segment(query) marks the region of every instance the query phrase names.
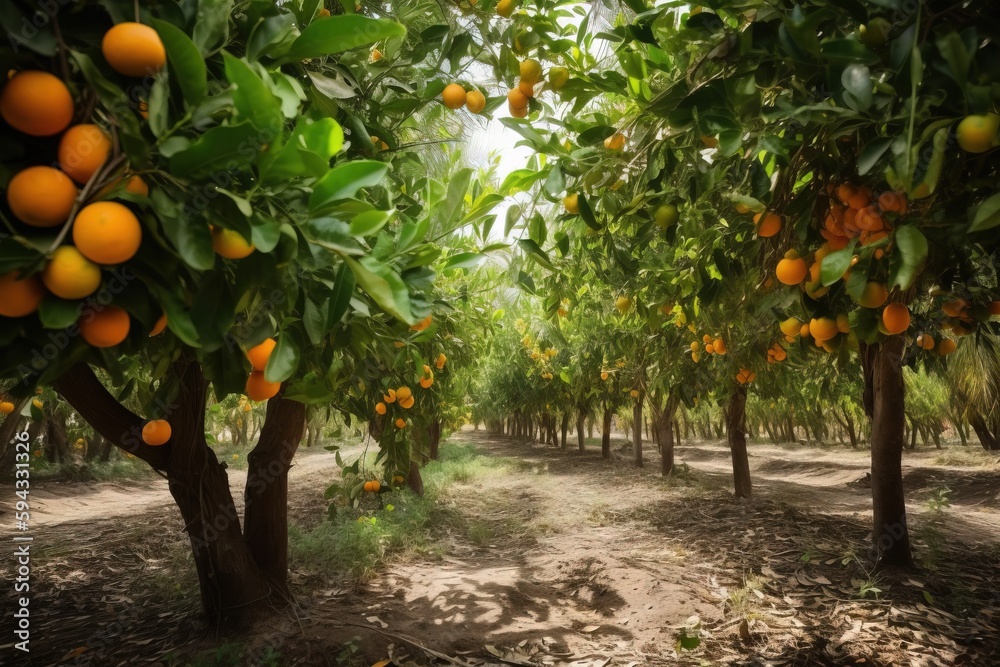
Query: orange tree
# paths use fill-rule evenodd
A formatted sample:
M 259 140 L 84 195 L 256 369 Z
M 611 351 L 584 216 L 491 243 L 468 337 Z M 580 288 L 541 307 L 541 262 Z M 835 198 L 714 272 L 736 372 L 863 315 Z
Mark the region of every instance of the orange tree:
M 287 600 L 287 469 L 301 437 L 307 403 L 331 403 L 348 413 L 345 388 L 369 351 L 364 344 L 376 331 L 401 330 L 430 315 L 431 262 L 440 254 L 415 212 L 430 202 L 381 186 L 390 167 L 420 163 L 420 154 L 401 141 L 415 134 L 413 115 L 436 104 L 440 63 L 452 45 L 407 37 L 402 23 L 324 8 L 320 1 L 188 3 L 174 10 L 125 2 L 83 2 L 64 7 L 31 33 L 12 30 L 12 47 L 3 51 L 5 71 L 15 70 L 0 92 L 6 192 L 0 255 L 0 375 L 17 381 L 16 394 L 50 384 L 104 437 L 165 475 L 191 541 L 206 614 L 223 621 L 254 615 Z M 204 439 L 208 387 L 218 400 L 237 392 L 267 403 L 265 420 L 250 458 L 242 527 L 224 470 Z M 129 410 L 124 370 L 138 359 L 145 372 L 142 411 Z M 29 3 L 0 3 L 5 21 L 30 14 Z M 375 43 L 392 61 L 380 64 L 369 49 Z
M 579 24 L 552 22 L 558 2 L 523 3 L 509 30 L 533 33 L 530 43 L 519 43 L 552 74 L 559 73 L 531 102 L 529 121 L 509 121 L 548 162 L 538 178 L 553 201 L 568 184 L 566 209 L 609 238 L 605 261 L 629 265 L 622 248 L 634 232 L 628 216 L 640 215 L 669 228 L 679 216 L 670 197 L 717 211 L 716 220 L 701 218 L 701 224 L 731 230 L 718 247 L 723 265 L 737 257 L 751 271 L 776 271 L 775 278 L 794 288 L 727 303 L 732 319 L 773 310 L 781 322 L 795 314 L 805 325 L 795 337 L 806 351 L 836 355 L 843 364 L 857 348 L 865 378 L 865 407 L 871 418 L 875 554 L 882 564 L 906 565 L 910 560 L 900 466 L 904 419 L 901 365 L 913 359 L 905 350 L 911 329 L 940 341 L 942 327 L 958 336 L 986 326 L 996 289 L 995 272 L 976 269 L 993 263 L 998 216 L 995 21 L 988 3 L 906 2 L 891 0 L 868 5 L 717 0 L 689 16 L 670 3 L 652 9 L 632 1 L 608 25 L 600 12 L 588 12 Z M 703 252 L 697 266 L 699 291 L 714 282 L 719 265 Z M 610 42 L 615 54 L 596 67 L 594 41 Z M 539 131 L 540 119 L 560 126 L 552 135 Z M 511 77 L 510 57 L 497 66 L 502 76 Z M 949 337 L 935 349 L 945 355 L 954 347 Z M 747 246 L 754 232 L 763 240 Z

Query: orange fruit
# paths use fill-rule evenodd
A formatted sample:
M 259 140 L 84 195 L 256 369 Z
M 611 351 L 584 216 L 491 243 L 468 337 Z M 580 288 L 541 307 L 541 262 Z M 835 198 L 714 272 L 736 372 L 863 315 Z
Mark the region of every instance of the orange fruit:
M 522 119 L 527 117 L 529 113 L 527 106 L 520 108 L 513 107 L 512 105 L 508 104 L 508 112 L 512 117 Z
M 933 350 L 936 346 L 936 342 L 932 335 L 928 334 L 922 334 L 917 337 L 916 343 L 918 347 L 920 347 L 925 350 Z
M 271 398 L 277 394 L 281 386 L 279 382 L 270 382 L 265 379 L 263 371 L 254 370 L 250 373 L 245 387 L 246 395 L 253 401 L 263 401 Z
M 812 319 L 809 324 L 809 334 L 818 342 L 824 342 L 832 339 L 840 333 L 835 319 L 824 317 Z
M 365 482 L 365 483 L 363 488 L 365 492 L 374 493 L 378 493 L 381 488 L 380 482 L 376 480 Z
M 36 312 L 45 295 L 45 290 L 37 276 L 31 276 L 24 278 L 19 278 L 17 272 L 11 272 L 0 276 L 0 316 L 12 318 L 22 317 Z
M 435 365 L 438 370 L 442 370 L 446 364 L 447 358 L 444 353 L 440 353 L 436 360 Z
M 135 255 L 141 245 L 142 235 L 141 225 L 131 210 L 122 204 L 110 201 L 103 201 L 87 205 L 78 213 L 74 221 L 72 230 L 73 240 L 79 251 L 86 257 L 97 264 L 108 265 L 120 264 L 129 260 Z
M 548 76 L 549 87 L 553 90 L 557 91 L 563 88 L 568 82 L 570 77 L 569 70 L 565 67 L 558 66 L 550 68 Z
M 101 272 L 100 267 L 89 260 L 74 246 L 69 245 L 57 248 L 52 254 L 42 274 L 42 280 L 48 290 L 58 297 L 71 300 L 84 298 L 94 293 L 99 287 L 101 280 Z
M 960 147 L 964 150 L 971 153 L 981 153 L 991 149 L 995 145 L 1000 129 L 1000 116 L 991 113 L 980 115 L 969 115 L 959 123 L 956 129 L 956 137 Z
M 319 10 L 318 15 L 320 17 L 326 17 L 331 16 L 331 14 L 330 10 L 324 7 Z
M 810 325 L 807 321 L 800 326 L 799 335 L 803 338 L 810 337 Z
M 871 205 L 872 199 L 872 193 L 869 187 L 860 187 L 855 189 L 849 198 L 845 202 L 850 208 L 857 209 L 863 209 Z
M 85 341 L 93 347 L 104 348 L 114 347 L 124 341 L 129 334 L 131 321 L 129 315 L 124 309 L 109 305 L 98 311 L 89 311 L 84 313 L 78 323 L 81 335 Z
M 772 213 L 765 214 L 759 213 L 754 217 L 754 221 L 757 225 L 756 233 L 759 237 L 766 238 L 772 237 L 779 233 L 782 228 L 782 219 L 779 215 Z
M 396 390 L 395 395 L 396 399 L 401 402 L 406 399 L 412 397 L 412 392 L 408 386 L 402 386 Z
M 499 0 L 496 6 L 496 10 L 497 14 L 505 18 L 509 18 L 517 7 L 520 0 Z
M 962 317 L 965 311 L 968 307 L 968 303 L 960 298 L 952 301 L 947 302 L 942 305 L 942 310 L 947 316 L 955 318 Z
M 878 308 L 882 306 L 888 298 L 888 292 L 884 284 L 871 281 L 866 284 L 861 296 L 857 301 L 862 306 L 866 308 Z
M 164 312 L 158 319 L 155 324 L 149 335 L 150 337 L 154 337 L 160 335 L 166 329 L 167 323 L 167 316 Z
M 378 415 L 382 415 L 386 414 L 387 410 L 387 406 L 382 402 L 378 402 L 375 407 L 375 411 Z
M 486 98 L 483 93 L 477 90 L 470 90 L 466 95 L 466 107 L 471 113 L 478 114 L 484 110 L 486 105 Z
M 787 336 L 793 337 L 799 334 L 802 323 L 794 317 L 792 317 L 782 321 L 779 325 L 779 329 Z
M 401 429 L 405 428 L 406 424 L 405 420 L 401 418 L 397 418 L 395 422 L 395 426 L 399 429 Z
M 882 316 L 882 323 L 886 331 L 891 335 L 899 334 L 907 330 L 910 324 L 910 313 L 906 305 L 898 302 L 894 302 L 887 305 L 883 311 Z
M 529 58 L 522 61 L 519 65 L 519 72 L 521 80 L 531 84 L 535 84 L 542 81 L 543 75 L 542 65 L 537 60 Z
M 413 330 L 419 332 L 426 330 L 432 322 L 432 316 L 429 315 L 420 321 L 410 327 L 412 331 Z
M 18 73 L 8 81 L 0 95 L 0 114 L 8 124 L 18 131 L 34 136 L 51 136 L 59 133 L 69 126 L 74 114 L 74 103 L 68 88 L 60 79 L 47 72 L 30 70 Z
M 419 383 L 422 388 L 427 389 L 432 386 L 434 381 L 432 377 L 424 377 L 419 379 Z M 401 406 L 403 405 L 401 401 Z
M 57 153 L 59 166 L 65 173 L 78 183 L 86 184 L 107 160 L 112 150 L 111 140 L 99 126 L 92 124 L 79 124 L 68 129 L 61 138 Z
M 566 211 L 571 214 L 580 214 L 579 198 L 579 194 L 569 194 L 563 200 L 563 205 Z
M 848 316 L 843 314 L 837 316 L 836 320 L 837 328 L 840 333 L 850 333 L 850 322 Z
M 453 110 L 460 108 L 466 104 L 467 100 L 467 95 L 466 91 L 460 84 L 452 83 L 445 87 L 442 93 L 442 98 L 446 107 Z
M 6 415 L 11 413 L 15 410 L 15 405 L 9 401 L 0 401 L 0 414 Z
M 31 226 L 45 228 L 59 226 L 66 222 L 72 210 L 73 204 L 79 191 L 70 178 L 56 168 L 44 166 L 33 166 L 20 171 L 11 178 L 7 190 L 7 201 L 12 213 L 21 221 Z
M 217 227 L 212 227 L 212 245 L 215 252 L 224 258 L 236 260 L 245 258 L 254 252 L 255 247 L 244 238 L 240 233 L 233 230 Z
M 953 339 L 947 338 L 942 338 L 937 347 L 937 353 L 942 356 L 946 356 L 957 350 L 957 343 Z
M 170 439 L 172 432 L 172 428 L 167 420 L 160 419 L 158 420 L 151 420 L 146 423 L 142 430 L 142 439 L 148 446 L 160 446 L 166 444 Z
M 713 345 L 715 353 L 723 356 L 727 354 L 728 350 L 724 340 L 720 337 L 714 340 Z
M 139 175 L 134 175 L 130 177 L 126 183 L 125 190 L 129 193 L 145 197 L 149 195 L 149 188 L 146 182 Z
M 709 343 L 705 345 L 704 349 L 706 353 L 711 355 L 715 353 L 715 348 L 713 343 Z
M 805 279 L 808 272 L 808 268 L 805 261 L 796 255 L 798 254 L 791 250 L 778 264 L 775 271 L 777 279 L 785 285 L 796 285 L 801 283 Z
M 621 151 L 624 147 L 626 143 L 626 137 L 622 134 L 617 132 L 603 140 L 605 148 L 611 151 Z
M 400 398 L 399 403 L 400 407 L 404 409 L 409 409 L 413 407 L 415 400 L 413 396 L 408 396 L 405 398 Z
M 508 102 L 510 107 L 516 109 L 527 109 L 529 102 L 528 97 L 518 88 L 512 88 L 508 94 Z
M 535 94 L 534 89 L 535 84 L 524 81 L 520 81 L 517 88 L 526 98 L 534 98 Z
M 247 350 L 247 357 L 254 371 L 264 371 L 269 358 L 276 346 L 276 341 L 272 338 L 268 338 L 259 344 Z
M 897 192 L 884 192 L 879 196 L 878 203 L 879 208 L 885 212 L 893 212 L 901 214 L 905 214 L 907 210 L 907 201 L 905 193 Z
M 152 27 L 133 22 L 123 22 L 114 26 L 106 32 L 102 40 L 102 52 L 109 65 L 118 73 L 131 77 L 142 77 L 151 76 L 160 70 L 166 62 L 166 52 L 158 34 Z
M 396 390 L 389 388 L 387 392 L 383 397 L 383 401 L 390 404 L 396 402 Z

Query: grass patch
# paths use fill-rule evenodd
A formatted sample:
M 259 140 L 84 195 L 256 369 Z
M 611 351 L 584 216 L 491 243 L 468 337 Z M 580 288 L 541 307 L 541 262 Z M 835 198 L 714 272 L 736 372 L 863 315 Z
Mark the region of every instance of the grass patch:
M 1000 460 L 1000 456 L 995 452 L 989 452 L 980 448 L 974 448 L 970 445 L 966 447 L 952 447 L 941 452 L 932 459 L 933 465 L 950 466 L 982 467 L 996 465 Z
M 510 519 L 506 517 L 499 528 L 493 522 L 468 519 L 446 500 L 450 487 L 473 484 L 483 479 L 507 474 L 522 467 L 523 462 L 481 454 L 474 446 L 448 442 L 441 447 L 439 460 L 431 462 L 421 470 L 425 491 L 424 497 L 419 497 L 406 490 L 395 490 L 366 499 L 357 507 L 338 507 L 335 517 L 307 530 L 294 524 L 289 527 L 289 547 L 292 564 L 313 573 L 335 574 L 356 581 L 369 580 L 393 558 L 440 553 L 440 535 L 449 531 L 459 532 L 476 544 L 488 544 L 509 529 Z
M 155 477 L 156 473 L 144 462 L 138 459 L 119 458 L 107 462 L 97 461 L 91 461 L 69 462 L 54 464 L 49 463 L 43 459 L 37 459 L 33 461 L 31 467 L 32 477 L 39 480 L 54 480 L 72 482 L 102 482 L 140 480 Z
M 759 575 L 751 574 L 744 578 L 744 585 L 730 590 L 725 604 L 733 614 L 742 618 L 751 619 L 759 617 L 759 612 L 761 604 L 761 599 L 757 593 L 763 590 L 763 580 Z

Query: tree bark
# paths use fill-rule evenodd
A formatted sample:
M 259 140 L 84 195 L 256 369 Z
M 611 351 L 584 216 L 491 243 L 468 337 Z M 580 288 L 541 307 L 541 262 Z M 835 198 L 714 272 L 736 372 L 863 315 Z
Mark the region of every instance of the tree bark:
M 439 448 L 441 432 L 441 423 L 439 418 L 435 415 L 427 429 L 428 441 L 428 456 L 430 460 L 437 460 L 439 456 Z
M 731 452 L 733 467 L 735 496 L 741 498 L 750 498 L 752 491 L 752 486 L 748 458 L 745 428 L 745 409 L 747 397 L 747 390 L 745 385 L 738 385 L 730 396 L 726 413 L 726 425 L 727 437 Z
M 607 459 L 611 459 L 611 447 L 610 443 L 611 435 L 610 431 L 612 422 L 613 411 L 606 406 L 605 406 L 603 415 L 602 430 L 602 458 Z
M 577 427 L 576 427 L 578 443 L 578 449 L 581 453 L 585 451 L 585 424 L 587 415 L 585 410 L 580 409 L 578 412 L 577 421 Z
M 245 489 L 245 515 L 244 538 L 257 565 L 279 594 L 290 598 L 287 580 L 288 565 L 287 548 L 287 502 L 288 474 L 292 460 L 302 438 L 305 425 L 306 406 L 302 403 L 284 399 L 284 385 L 278 395 L 268 401 L 264 424 L 257 444 L 248 456 L 248 471 Z
M 1000 450 L 1000 440 L 993 432 L 983 417 L 978 411 L 970 410 L 969 421 L 978 438 L 984 450 L 989 451 L 993 451 Z
M 660 440 L 661 474 L 665 477 L 670 475 L 674 467 L 674 432 L 672 422 L 678 406 L 679 400 L 675 395 L 671 394 L 667 398 L 664 406 L 655 417 L 656 421 L 655 428 Z
M 893 336 L 876 345 L 862 345 L 862 357 L 866 380 L 871 379 L 872 387 L 865 386 L 866 411 L 870 394 L 872 411 L 871 466 L 874 530 L 874 546 L 878 566 L 909 567 L 912 563 L 912 556 L 909 542 L 901 468 L 901 459 L 904 443 L 905 407 L 902 356 L 904 342 L 902 336 Z
M 565 411 L 562 416 L 561 427 L 561 449 L 566 450 L 567 446 L 567 439 L 568 431 L 569 427 L 570 417 L 569 411 Z
M 642 436 L 643 418 L 642 397 L 636 398 L 633 407 L 633 431 L 632 435 L 633 453 L 634 464 L 638 467 L 643 467 L 643 441 Z

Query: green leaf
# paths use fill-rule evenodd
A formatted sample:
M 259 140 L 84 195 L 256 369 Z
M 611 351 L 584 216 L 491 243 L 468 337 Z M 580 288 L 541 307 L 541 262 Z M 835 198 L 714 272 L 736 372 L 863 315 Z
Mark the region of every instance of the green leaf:
M 327 325 L 328 299 L 324 300 L 319 304 L 312 298 L 306 296 L 302 321 L 307 335 L 312 345 L 316 346 L 320 344 L 327 331 Z
M 456 218 L 458 213 L 464 204 L 464 199 L 472 177 L 472 169 L 464 168 L 453 174 L 449 181 L 446 198 L 443 204 L 440 208 L 440 213 L 443 226 L 447 229 Z
M 226 78 L 232 85 L 231 95 L 240 119 L 249 120 L 257 129 L 271 133 L 273 139 L 280 135 L 284 120 L 280 103 L 258 74 L 245 61 L 223 52 Z
M 170 161 L 170 170 L 173 176 L 183 178 L 195 178 L 209 175 L 219 171 L 232 172 L 250 168 L 253 160 L 263 147 L 258 130 L 249 121 L 238 124 L 214 127 L 206 132 L 195 142 L 183 150 L 173 155 Z
M 215 258 L 210 231 L 208 225 L 196 219 L 189 219 L 183 212 L 180 207 L 164 190 L 157 188 L 151 191 L 150 197 L 156 209 L 165 234 L 186 264 L 192 268 L 204 271 L 211 270 L 215 263 Z
M 859 64 L 851 64 L 846 67 L 841 76 L 841 82 L 844 88 L 844 99 L 848 106 L 857 111 L 866 111 L 871 107 L 874 101 L 874 84 L 872 80 L 870 70 L 867 66 Z
M 482 254 L 474 252 L 459 253 L 449 258 L 441 270 L 446 271 L 458 269 L 473 269 L 480 264 L 483 258 Z
M 915 225 L 906 225 L 896 229 L 894 234 L 895 250 L 892 255 L 891 269 L 894 273 L 891 286 L 897 286 L 902 290 L 907 290 L 915 281 L 925 262 L 928 254 L 928 241 Z
M 530 239 L 520 239 L 518 242 L 521 247 L 528 252 L 530 256 L 543 266 L 550 270 L 554 271 L 555 267 L 551 263 L 548 256 L 536 242 Z
M 318 18 L 310 23 L 293 43 L 291 48 L 281 61 L 286 63 L 327 56 L 354 49 L 362 48 L 394 37 L 403 37 L 406 33 L 404 26 L 392 21 L 381 19 L 373 19 L 355 14 Z
M 332 328 L 342 320 L 350 305 L 350 301 L 356 284 L 354 275 L 346 263 L 342 263 L 338 269 L 333 288 L 330 294 L 330 303 L 327 318 L 327 329 Z
M 386 211 L 374 210 L 360 213 L 354 217 L 350 224 L 350 233 L 355 236 L 362 237 L 370 236 L 374 234 L 384 227 L 394 216 L 395 211 Z
M 829 286 L 839 281 L 851 266 L 854 254 L 854 249 L 856 245 L 856 240 L 853 240 L 847 247 L 829 254 L 822 259 L 821 266 L 821 281 L 824 286 Z
M 984 201 L 971 212 L 972 221 L 968 231 L 971 233 L 979 232 L 988 230 L 1000 225 L 1000 194 L 996 194 Z
M 892 146 L 894 138 L 880 138 L 869 142 L 859 156 L 857 162 L 858 170 L 858 174 L 863 176 L 867 174 L 876 166 L 888 149 Z
M 75 301 L 67 301 L 48 294 L 39 305 L 38 315 L 44 328 L 53 329 L 64 329 L 75 323 L 80 315 L 79 303 Z
M 551 170 L 545 184 L 545 191 L 550 195 L 554 197 L 560 196 L 562 192 L 566 190 L 566 182 L 561 168 L 557 163 Z
M 358 284 L 384 311 L 409 325 L 415 323 L 410 310 L 409 293 L 403 281 L 386 266 L 369 257 L 364 258 L 361 262 L 345 255 L 344 260 L 350 268 Z
M 515 203 L 508 207 L 505 217 L 504 237 L 508 237 L 522 215 L 523 210 L 521 206 Z
M 198 105 L 207 94 L 207 69 L 205 61 L 197 47 L 184 31 L 170 23 L 162 20 L 152 19 L 151 23 L 159 35 L 167 54 L 171 79 L 177 83 L 181 90 L 186 107 L 190 109 Z
M 275 184 L 283 182 L 295 177 L 310 176 L 319 178 L 328 173 L 330 159 L 342 150 L 344 139 L 343 129 L 333 118 L 324 118 L 317 121 L 301 117 L 288 141 L 262 163 L 262 180 L 266 183 Z
M 212 52 L 220 45 L 228 41 L 229 31 L 229 22 L 233 9 L 233 0 L 198 0 L 197 19 L 194 24 L 193 35 L 193 40 L 201 52 L 206 55 Z
M 595 230 L 599 230 L 602 229 L 602 225 L 597 220 L 591 207 L 588 198 L 582 193 L 578 195 L 578 203 L 580 210 L 580 214 L 587 226 Z
M 339 165 L 335 167 L 317 183 L 310 198 L 309 205 L 311 211 L 315 212 L 337 200 L 353 197 L 361 188 L 374 186 L 380 183 L 386 174 L 389 165 L 383 162 L 367 160 L 356 160 Z
M 277 338 L 277 343 L 267 362 L 265 369 L 265 380 L 272 382 L 283 382 L 291 377 L 298 368 L 300 361 L 300 351 L 292 336 L 285 332 Z

